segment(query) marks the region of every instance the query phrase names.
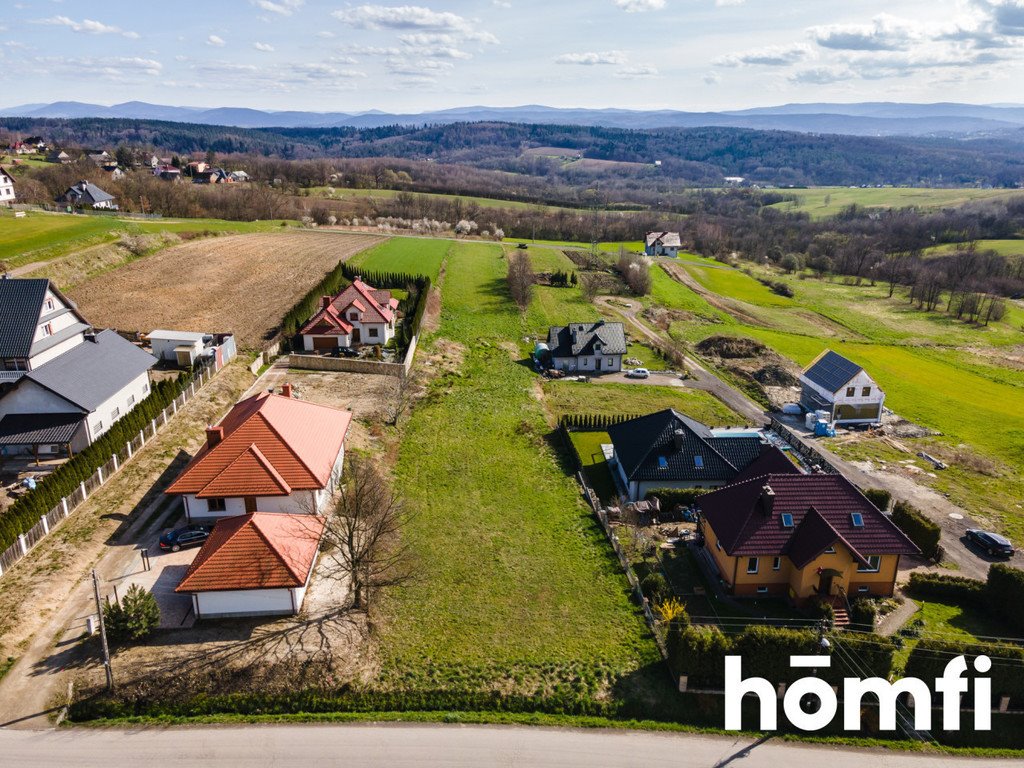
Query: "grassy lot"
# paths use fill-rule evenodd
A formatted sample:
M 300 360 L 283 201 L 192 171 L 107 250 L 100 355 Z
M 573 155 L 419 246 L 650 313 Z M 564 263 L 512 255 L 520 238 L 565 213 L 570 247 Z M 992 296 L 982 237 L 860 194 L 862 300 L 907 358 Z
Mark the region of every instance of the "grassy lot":
M 971 201 L 1005 197 L 1023 194 L 1018 190 L 978 189 L 878 188 L 819 187 L 810 189 L 780 190 L 785 194 L 794 196 L 797 200 L 777 203 L 773 207 L 792 212 L 807 212 L 814 218 L 823 218 L 834 215 L 850 205 L 877 208 L 901 208 L 912 207 L 930 209 L 958 206 Z
M 106 216 L 56 214 L 30 211 L 25 218 L 15 218 L 11 212 L 0 213 L 0 259 L 15 267 L 30 263 L 49 260 L 91 246 L 114 241 L 123 234 L 193 231 L 246 232 L 273 231 L 280 228 L 282 222 L 239 222 L 208 219 L 177 219 L 135 220 Z
M 1024 255 L 1024 239 L 1016 239 L 1012 240 L 980 240 L 976 241 L 977 250 L 993 250 L 1002 255 L 1007 256 L 1019 256 Z M 951 253 L 957 251 L 957 244 L 946 244 L 928 249 L 927 255 L 935 255 Z
M 919 601 L 919 609 L 906 624 L 906 628 L 916 630 L 924 637 L 954 641 L 983 641 L 987 638 L 996 637 L 1005 637 L 1011 634 L 1005 624 L 992 617 L 988 612 L 970 607 L 931 601 Z M 894 656 L 894 669 L 903 669 L 912 650 L 918 642 L 918 637 L 908 636 L 903 647 Z
M 686 260 L 684 267 L 702 286 L 715 293 L 757 305 L 771 307 L 793 307 L 793 300 L 776 294 L 755 279 L 740 271 L 724 265 L 699 265 Z
M 576 209 L 522 201 L 459 195 L 454 194 L 419 192 L 414 191 L 410 193 L 417 197 L 421 196 L 439 200 L 454 201 L 458 200 L 464 205 L 474 205 L 485 208 L 538 209 L 549 211 L 567 210 L 572 212 Z M 366 198 L 389 199 L 396 197 L 402 191 L 383 189 L 365 189 L 333 188 L 333 194 L 329 194 L 328 187 L 312 187 L 307 189 L 310 195 L 337 199 L 362 199 Z
M 669 408 L 673 408 L 695 419 L 711 426 L 734 425 L 742 422 L 741 417 L 705 391 L 676 387 L 618 383 L 547 381 L 543 386 L 545 403 L 553 423 L 560 416 L 574 413 L 604 415 L 633 414 L 646 414 Z
M 398 484 L 417 513 L 406 534 L 419 558 L 416 582 L 392 595 L 382 648 L 384 666 L 382 684 L 414 689 L 427 687 L 480 688 L 542 692 L 568 689 L 593 693 L 630 680 L 646 693 L 651 690 L 645 669 L 659 659 L 655 647 L 627 593 L 627 584 L 600 531 L 587 510 L 550 436 L 533 373 L 518 362 L 517 341 L 535 328 L 556 321 L 538 299 L 525 320 L 510 301 L 504 282 L 506 266 L 500 246 L 458 243 L 449 251 L 440 331 L 433 341 L 435 347 L 460 345 L 464 358 L 459 371 L 443 376 L 410 418 L 397 465 Z
M 583 471 L 588 483 L 602 501 L 606 503 L 615 499 L 617 495 L 615 484 L 601 446 L 611 442 L 608 432 L 592 431 L 582 432 L 570 432 L 570 439 L 578 454 L 583 467 Z
M 368 270 L 392 271 L 426 275 L 436 282 L 443 261 L 450 245 L 448 241 L 419 238 L 410 238 L 396 237 L 354 256 L 350 263 Z

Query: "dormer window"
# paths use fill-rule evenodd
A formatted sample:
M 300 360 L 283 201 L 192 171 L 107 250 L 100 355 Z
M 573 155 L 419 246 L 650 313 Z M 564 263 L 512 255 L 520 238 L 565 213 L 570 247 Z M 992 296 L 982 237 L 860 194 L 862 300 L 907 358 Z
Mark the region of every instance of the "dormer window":
M 359 319 L 358 318 L 358 313 L 356 312 L 351 312 L 349 315 L 349 319 L 354 321 Z

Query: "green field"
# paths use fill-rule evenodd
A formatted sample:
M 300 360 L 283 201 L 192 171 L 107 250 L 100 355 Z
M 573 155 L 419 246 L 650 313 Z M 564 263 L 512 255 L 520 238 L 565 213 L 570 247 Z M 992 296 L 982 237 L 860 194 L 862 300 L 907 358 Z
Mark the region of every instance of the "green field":
M 242 222 L 207 219 L 162 219 L 142 220 L 103 215 L 77 215 L 30 212 L 24 218 L 16 218 L 8 211 L 0 214 L 0 259 L 15 267 L 30 263 L 50 260 L 87 247 L 113 241 L 124 234 L 194 231 L 210 230 L 220 232 L 255 232 L 276 230 L 281 227 L 281 221 Z
M 626 581 L 549 436 L 551 431 L 534 387 L 538 378 L 517 358 L 522 337 L 561 320 L 539 297 L 524 318 L 511 301 L 505 285 L 506 261 L 499 245 L 451 243 L 442 290 L 444 300 L 440 332 L 425 345 L 439 350 L 457 344 L 465 358 L 457 372 L 444 375 L 409 419 L 396 470 L 398 484 L 416 515 L 405 535 L 418 557 L 416 582 L 392 594 L 382 641 L 385 684 L 415 689 L 429 687 L 479 687 L 536 691 L 570 690 L 588 696 L 655 663 L 659 655 L 638 613 L 628 600 Z M 569 297 L 554 304 L 557 309 L 577 303 Z
M 554 420 L 563 415 L 576 413 L 612 416 L 623 414 L 646 414 L 669 408 L 673 408 L 710 426 L 722 426 L 735 425 L 741 422 L 741 417 L 705 391 L 681 387 L 615 383 L 548 381 L 543 384 L 546 405 Z
M 993 250 L 1002 255 L 1007 256 L 1024 256 L 1024 239 L 1016 239 L 1014 240 L 979 240 L 975 242 L 976 246 L 979 251 L 988 250 Z M 958 244 L 947 244 L 933 247 L 927 251 L 927 255 L 934 255 L 952 253 L 958 249 Z
M 812 218 L 823 218 L 834 215 L 851 205 L 873 208 L 904 208 L 911 207 L 929 209 L 958 206 L 971 201 L 1006 197 L 1024 194 L 1019 190 L 997 189 L 972 189 L 898 188 L 892 187 L 874 188 L 818 187 L 806 189 L 781 189 L 776 191 L 796 199 L 775 204 L 771 207 L 791 212 L 802 212 L 810 214 Z
M 436 282 L 442 264 L 450 246 L 449 242 L 442 240 L 397 237 L 354 255 L 350 262 L 354 266 L 362 267 L 368 271 L 392 271 L 426 275 Z
M 688 317 L 673 323 L 669 332 L 676 341 L 692 344 L 714 334 L 744 336 L 758 340 L 803 367 L 825 348 L 831 348 L 866 367 L 887 393 L 886 405 L 906 418 L 943 433 L 938 437 L 904 441 L 914 449 L 951 457 L 951 468 L 931 478 L 923 461 L 919 478 L 1015 538 L 1024 537 L 1024 512 L 1019 505 L 1024 493 L 1024 440 L 1024 372 L 1005 356 L 1021 345 L 1022 311 L 1014 306 L 1004 321 L 980 328 L 938 312 L 926 313 L 913 308 L 898 292 L 890 299 L 887 286 L 806 279 L 753 267 L 754 273 L 788 283 L 795 293 L 793 300 L 778 297 L 745 273 L 725 267 L 714 268 L 683 265 L 729 312 L 711 306 L 706 299 L 665 274 L 656 264 L 652 269 L 654 281 L 650 302 L 688 313 Z M 851 459 L 898 462 L 909 457 L 879 443 L 838 443 L 832 448 Z M 975 470 L 973 454 L 989 464 L 985 473 Z

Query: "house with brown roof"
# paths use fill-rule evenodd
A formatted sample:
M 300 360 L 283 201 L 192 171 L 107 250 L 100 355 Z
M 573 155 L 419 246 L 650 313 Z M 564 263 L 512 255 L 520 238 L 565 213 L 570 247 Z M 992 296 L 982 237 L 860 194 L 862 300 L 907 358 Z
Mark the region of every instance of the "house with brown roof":
M 296 399 L 291 384 L 285 384 L 280 395 L 265 392 L 237 403 L 218 425 L 207 428 L 207 441 L 165 492 L 183 497 L 187 520 L 216 520 L 258 512 L 296 514 L 319 514 L 330 498 L 341 473 L 344 456 L 344 442 L 351 420 L 351 412 Z
M 253 616 L 294 615 L 300 611 L 315 566 L 319 543 L 324 529 L 324 519 L 318 515 L 306 515 L 254 512 L 219 521 L 189 567 L 175 592 L 191 594 L 194 613 L 200 619 Z
M 358 277 L 335 297 L 322 296 L 320 309 L 300 330 L 303 350 L 327 352 L 338 349 L 364 345 L 384 345 L 395 335 L 399 303 L 388 290 L 372 288 Z
M 840 608 L 859 595 L 892 596 L 901 555 L 919 554 L 917 547 L 853 485 L 840 475 L 788 473 L 752 475 L 699 498 L 700 524 L 705 550 L 727 590 L 735 596 L 783 596 L 800 605 L 820 597 Z

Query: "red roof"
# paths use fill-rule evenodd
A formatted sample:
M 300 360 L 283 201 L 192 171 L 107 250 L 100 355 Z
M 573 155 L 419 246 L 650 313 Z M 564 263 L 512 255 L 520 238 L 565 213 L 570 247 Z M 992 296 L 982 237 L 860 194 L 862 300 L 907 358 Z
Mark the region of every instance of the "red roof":
M 349 306 L 356 306 L 363 314 L 359 321 L 372 323 L 391 322 L 395 319 L 394 309 L 391 305 L 390 291 L 375 289 L 358 279 L 342 291 L 333 301 L 332 305 L 338 308 L 340 313 L 344 315 Z
M 326 488 L 351 421 L 351 413 L 334 408 L 279 395 L 263 393 L 237 403 L 220 423 L 225 437 L 216 445 L 205 444 L 166 491 L 172 494 L 196 494 L 202 497 L 228 497 L 286 495 L 293 490 L 312 490 Z
M 840 475 L 769 474 L 748 479 L 701 496 L 696 503 L 727 554 L 733 556 L 787 555 L 801 568 L 837 541 L 849 549 L 855 558 L 865 563 L 868 555 L 899 554 L 918 554 L 918 548 L 853 485 Z M 792 527 L 783 525 L 782 514 L 792 515 Z M 864 525 L 854 525 L 853 514 L 859 514 Z M 771 497 L 763 490 L 767 486 L 774 493 Z
M 177 587 L 175 592 L 198 592 L 301 587 L 306 583 L 315 561 L 325 522 L 321 516 L 256 512 L 219 520 Z
M 353 328 L 341 315 L 338 310 L 333 304 L 329 303 L 313 316 L 301 329 L 299 333 L 322 335 L 347 335 L 351 333 Z

